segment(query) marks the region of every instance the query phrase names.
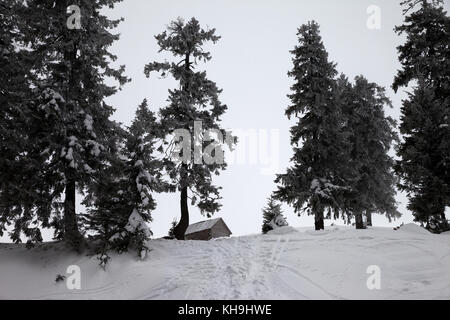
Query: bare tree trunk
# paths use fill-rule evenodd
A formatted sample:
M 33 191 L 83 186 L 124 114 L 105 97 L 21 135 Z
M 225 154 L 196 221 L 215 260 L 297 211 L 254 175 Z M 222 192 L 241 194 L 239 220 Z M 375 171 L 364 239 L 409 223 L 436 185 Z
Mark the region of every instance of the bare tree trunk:
M 445 212 L 445 206 L 444 208 L 444 212 L 442 212 L 441 217 L 443 221 L 444 227 L 445 230 L 443 231 L 448 231 L 450 230 L 450 226 L 446 217 Z
M 364 229 L 364 226 L 362 213 L 356 213 L 355 216 L 355 223 L 356 229 Z
M 176 239 L 181 240 L 185 240 L 185 233 L 189 224 L 188 196 L 188 187 L 187 183 L 188 171 L 188 164 L 183 162 L 180 176 L 181 190 L 180 200 L 181 216 L 179 223 L 173 228 L 173 233 Z M 188 78 L 190 71 L 190 53 L 186 53 L 184 61 L 185 65 L 185 69 Z M 183 87 L 183 92 L 189 93 L 189 82 L 186 78 L 186 81 Z
M 324 218 L 323 207 L 317 199 L 314 202 L 313 200 L 312 209 L 313 214 L 314 212 L 315 224 L 315 230 L 324 230 Z
M 187 185 L 186 187 L 182 187 L 181 192 L 180 200 L 181 214 L 181 218 L 179 222 L 173 231 L 176 238 L 176 239 L 180 240 L 184 240 L 186 230 L 189 224 L 188 198 L 187 195 Z
M 187 183 L 188 173 L 188 164 L 183 163 L 181 167 L 180 180 L 181 188 L 180 201 L 181 217 L 179 223 L 175 227 L 173 231 L 175 238 L 179 240 L 185 240 L 185 233 L 189 223 L 188 197 L 188 187 Z
M 321 211 L 316 211 L 315 214 L 315 230 L 324 230 L 324 219 L 323 212 Z
M 75 181 L 73 179 L 69 179 L 66 183 L 65 193 L 64 210 L 64 240 L 72 247 L 76 249 L 80 249 L 83 241 L 81 234 L 79 230 L 77 220 L 75 207 L 76 195 Z
M 64 215 L 63 219 L 64 227 L 64 240 L 73 248 L 79 251 L 81 250 L 83 243 L 83 238 L 79 230 L 76 214 L 76 181 L 74 177 L 72 168 L 68 168 L 65 173 L 66 179 L 64 207 Z M 65 99 L 67 104 L 69 105 L 73 103 L 73 99 L 76 95 L 76 87 L 77 83 L 76 78 L 78 76 L 75 68 L 77 48 L 77 43 L 73 41 L 72 45 L 64 48 L 63 54 L 65 63 L 70 62 L 70 66 L 67 71 L 68 85 L 65 91 Z M 54 3 L 64 12 L 67 7 L 67 1 L 58 1 Z
M 372 213 L 368 211 L 366 212 L 367 222 L 367 226 L 372 226 Z

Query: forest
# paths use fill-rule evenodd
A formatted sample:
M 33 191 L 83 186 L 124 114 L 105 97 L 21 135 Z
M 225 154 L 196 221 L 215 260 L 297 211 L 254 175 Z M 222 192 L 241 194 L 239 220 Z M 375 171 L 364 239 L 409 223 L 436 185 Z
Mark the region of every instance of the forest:
M 240 141 L 222 123 L 222 117 L 232 108 L 221 101 L 222 88 L 207 76 L 208 64 L 215 52 L 206 50 L 221 40 L 219 32 L 194 18 L 177 18 L 160 27 L 162 32 L 153 36 L 160 50 L 172 58 L 141 65 L 146 78 L 173 78 L 177 85 L 167 92 L 167 103 L 153 113 L 146 98 L 137 106 L 134 119 L 128 126 L 111 119 L 116 107 L 105 102 L 130 82 L 124 65 L 116 66 L 121 60 L 109 49 L 120 37 L 114 31 L 122 21 L 104 16 L 103 8 L 113 8 L 121 0 L 1 0 L 0 12 L 0 236 L 7 233 L 15 244 L 25 240 L 29 248 L 43 242 L 41 228 L 54 230 L 54 239 L 79 252 L 89 249 L 97 254 L 103 267 L 109 262 L 111 252 L 134 251 L 143 259 L 150 249 L 152 213 L 156 207 L 155 194 L 168 193 L 179 205 L 179 217 L 170 230 L 171 238 L 183 241 L 190 222 L 189 206 L 196 206 L 204 217 L 210 218 L 221 211 L 221 188 L 213 179 L 228 168 L 223 153 L 234 148 Z M 393 91 L 408 90 L 407 98 L 402 101 L 400 122 L 386 115 L 386 108 L 395 108 L 383 87 L 361 75 L 351 79 L 337 69 L 336 62 L 330 60 L 320 33 L 320 26 L 314 19 L 298 26 L 296 47 L 290 48 L 291 68 L 288 74 L 293 83 L 289 90 L 289 106 L 274 106 L 295 124 L 289 130 L 292 153 L 289 167 L 276 175 L 267 205 L 263 210 L 262 233 L 287 224 L 282 215 L 281 204 L 288 204 L 297 215 L 313 215 L 315 230 L 323 230 L 326 219 L 342 219 L 360 229 L 372 226 L 372 214 L 384 215 L 390 222 L 400 217 L 395 198 L 398 189 L 407 193 L 409 210 L 417 223 L 433 233 L 439 234 L 450 230 L 445 211 L 450 205 L 450 20 L 440 0 L 404 0 L 403 5 L 404 22 L 395 29 L 396 34 L 407 39 L 397 50 L 401 66 L 392 82 Z M 83 213 L 77 210 L 76 197 L 82 197 Z

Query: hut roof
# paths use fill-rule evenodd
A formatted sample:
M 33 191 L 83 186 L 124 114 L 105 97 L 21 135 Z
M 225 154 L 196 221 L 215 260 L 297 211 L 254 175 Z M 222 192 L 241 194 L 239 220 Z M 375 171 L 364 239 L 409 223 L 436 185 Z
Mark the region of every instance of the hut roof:
M 199 222 L 189 225 L 185 233 L 185 235 L 194 233 L 199 232 L 205 230 L 211 229 L 215 224 L 221 220 L 223 219 L 221 218 L 214 218 L 216 219 L 212 219 Z

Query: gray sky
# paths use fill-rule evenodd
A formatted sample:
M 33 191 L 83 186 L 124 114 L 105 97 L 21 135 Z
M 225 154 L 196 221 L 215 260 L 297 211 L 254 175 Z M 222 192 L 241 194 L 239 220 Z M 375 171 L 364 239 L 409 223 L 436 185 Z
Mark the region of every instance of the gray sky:
M 388 96 L 393 100 L 394 108 L 386 112 L 398 120 L 403 92 L 396 94 L 389 88 L 399 66 L 396 48 L 403 40 L 393 32 L 394 26 L 402 23 L 403 19 L 399 1 L 385 0 L 318 0 L 314 1 L 298 0 L 227 0 L 177 0 L 125 0 L 110 13 L 112 17 L 123 16 L 125 20 L 118 29 L 122 38 L 113 46 L 113 51 L 118 57 L 118 64 L 126 64 L 126 74 L 133 80 L 108 101 L 117 108 L 114 119 L 129 124 L 139 103 L 146 97 L 154 111 L 166 104 L 167 89 L 174 86 L 174 82 L 169 79 L 160 80 L 155 73 L 150 80 L 143 75 L 144 64 L 153 61 L 161 61 L 171 56 L 159 53 L 154 35 L 161 33 L 169 22 L 179 16 L 187 20 L 195 16 L 203 26 L 215 27 L 222 38 L 216 45 L 207 46 L 213 57 L 210 62 L 197 66 L 207 71 L 208 77 L 224 90 L 220 99 L 229 106 L 228 112 L 223 118 L 224 128 L 252 131 L 257 133 L 258 144 L 265 141 L 263 133 L 278 130 L 280 143 L 269 143 L 269 161 L 277 166 L 276 172 L 284 172 L 292 153 L 289 141 L 289 127 L 293 124 L 284 116 L 284 111 L 289 102 L 287 96 L 291 82 L 286 73 L 292 67 L 290 51 L 297 43 L 296 31 L 301 24 L 313 19 L 320 24 L 322 37 L 330 59 L 337 63 L 337 70 L 344 73 L 351 79 L 360 74 L 386 88 Z M 222 211 L 216 216 L 222 216 L 235 235 L 261 232 L 261 209 L 266 203 L 266 199 L 275 188 L 274 175 L 260 172 L 269 165 L 261 163 L 259 156 L 256 163 L 232 164 L 215 181 L 223 187 Z M 156 195 L 158 206 L 154 213 L 151 228 L 156 237 L 166 235 L 172 219 L 179 216 L 179 194 Z M 380 7 L 381 29 L 369 29 L 366 24 L 370 16 L 366 11 L 372 4 Z M 289 206 L 285 206 L 285 215 L 292 226 L 314 225 L 312 217 L 297 217 Z M 405 197 L 399 195 L 399 209 L 404 215 L 397 223 L 413 221 L 411 214 L 405 210 Z M 191 223 L 204 219 L 196 207 L 190 207 Z M 385 226 L 389 223 L 384 217 L 374 217 L 374 225 Z M 252 152 L 246 144 L 244 151 Z

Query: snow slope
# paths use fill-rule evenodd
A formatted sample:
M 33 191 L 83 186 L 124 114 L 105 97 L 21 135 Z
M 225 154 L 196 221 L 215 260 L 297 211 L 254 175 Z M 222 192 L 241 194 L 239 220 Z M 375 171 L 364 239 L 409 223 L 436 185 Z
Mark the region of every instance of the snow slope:
M 146 260 L 140 261 L 133 254 L 114 255 L 106 271 L 101 269 L 95 256 L 91 257 L 69 253 L 58 243 L 46 244 L 29 251 L 22 246 L 6 244 L 0 245 L 0 299 L 238 299 L 450 299 L 450 233 L 434 235 L 411 223 L 397 231 L 387 228 L 374 228 L 366 230 L 355 230 L 349 227 L 330 227 L 326 230 L 317 232 L 308 228 L 295 229 L 290 227 L 284 227 L 265 235 L 253 235 L 208 241 L 181 241 L 157 239 L 150 242 L 151 251 Z M 68 265 L 78 265 L 81 270 L 81 290 L 69 290 L 64 282 L 54 282 L 57 274 L 71 276 L 65 273 Z M 366 284 L 368 277 L 367 268 L 372 265 L 380 266 L 381 274 L 381 290 L 369 290 Z

